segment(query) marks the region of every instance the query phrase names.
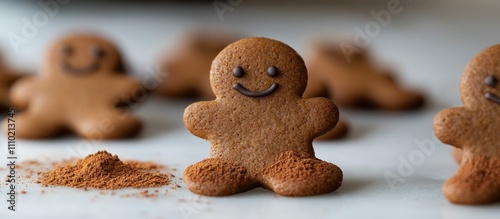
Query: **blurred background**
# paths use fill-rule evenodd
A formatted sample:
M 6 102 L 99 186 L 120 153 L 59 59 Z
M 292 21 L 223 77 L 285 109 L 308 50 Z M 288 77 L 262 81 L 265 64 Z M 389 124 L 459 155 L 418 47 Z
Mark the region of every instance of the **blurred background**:
M 41 1 L 1 1 L 0 12 L 0 52 L 13 67 L 35 72 L 49 44 L 65 33 L 76 31 L 87 31 L 96 32 L 109 37 L 119 45 L 132 72 L 139 75 L 145 72 L 145 66 L 153 65 L 177 43 L 186 31 L 200 28 L 218 31 L 229 31 L 248 36 L 262 36 L 274 38 L 289 44 L 307 58 L 307 45 L 316 38 L 339 39 L 352 40 L 357 35 L 356 28 L 363 30 L 368 23 L 376 20 L 371 13 L 387 10 L 390 4 L 398 4 L 401 9 L 400 13 L 392 15 L 387 25 L 380 28 L 373 37 L 369 37 L 369 47 L 379 61 L 395 66 L 398 74 L 406 84 L 424 89 L 431 95 L 434 102 L 443 102 L 447 105 L 458 104 L 460 101 L 457 90 L 462 71 L 468 61 L 482 49 L 498 42 L 500 38 L 500 29 L 498 25 L 500 18 L 500 2 L 491 0 L 465 1 L 442 0 L 438 1 L 402 0 L 349 1 L 331 0 L 301 1 L 227 0 L 185 1 L 117 1 L 39 0 Z M 12 42 L 15 36 L 23 37 L 18 43 Z

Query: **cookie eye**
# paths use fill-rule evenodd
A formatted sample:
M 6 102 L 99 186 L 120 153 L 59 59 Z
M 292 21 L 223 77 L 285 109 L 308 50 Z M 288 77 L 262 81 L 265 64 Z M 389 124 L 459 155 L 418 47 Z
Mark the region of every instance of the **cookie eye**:
M 484 81 L 485 84 L 490 87 L 496 87 L 498 83 L 497 77 L 496 79 L 495 77 L 491 75 L 487 77 L 486 77 Z
M 61 50 L 62 55 L 67 56 L 71 56 L 73 53 L 73 51 L 72 47 L 68 46 L 64 46 Z
M 234 77 L 238 78 L 243 77 L 244 73 L 245 73 L 242 67 L 238 66 L 233 69 L 233 73 Z
M 271 77 L 276 77 L 278 75 L 279 71 L 277 67 L 275 66 L 270 66 L 267 70 L 267 74 Z
M 104 56 L 104 51 L 101 47 L 97 46 L 92 46 L 89 51 L 92 56 L 96 58 L 100 58 Z

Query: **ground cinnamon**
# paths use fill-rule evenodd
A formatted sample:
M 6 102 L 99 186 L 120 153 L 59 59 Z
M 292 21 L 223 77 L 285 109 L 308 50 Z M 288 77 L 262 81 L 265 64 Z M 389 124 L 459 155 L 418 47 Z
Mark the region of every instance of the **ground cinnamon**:
M 83 159 L 77 161 L 76 164 L 63 164 L 48 172 L 41 173 L 39 181 L 44 186 L 52 185 L 79 188 L 114 189 L 118 189 L 130 187 L 135 188 L 141 188 L 160 187 L 170 184 L 170 175 L 161 173 L 157 171 L 161 166 L 149 162 L 143 163 L 136 161 L 128 162 L 123 162 L 116 156 L 104 151 L 100 151 L 94 154 L 89 155 Z

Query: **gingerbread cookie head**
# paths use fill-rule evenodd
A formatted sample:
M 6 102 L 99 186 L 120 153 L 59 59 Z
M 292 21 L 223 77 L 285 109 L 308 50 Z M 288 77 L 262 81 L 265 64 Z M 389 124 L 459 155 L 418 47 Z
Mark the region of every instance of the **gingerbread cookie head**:
M 265 38 L 247 38 L 238 41 L 230 45 L 220 52 L 218 56 L 214 59 L 210 73 L 210 80 L 212 89 L 217 98 L 228 99 L 234 99 L 249 98 L 255 100 L 262 100 L 268 97 L 279 98 L 301 97 L 305 89 L 307 82 L 307 70 L 301 57 L 290 47 L 278 41 Z M 258 47 L 251 45 L 259 45 Z
M 56 76 L 71 77 L 98 74 L 123 73 L 124 71 L 123 63 L 119 52 L 115 45 L 106 39 L 96 35 L 84 34 L 73 34 L 64 37 L 52 45 L 46 57 L 42 72 Z
M 468 65 L 462 77 L 460 93 L 465 107 L 486 110 L 492 110 L 496 111 L 500 110 L 500 44 L 488 48 L 472 59 Z

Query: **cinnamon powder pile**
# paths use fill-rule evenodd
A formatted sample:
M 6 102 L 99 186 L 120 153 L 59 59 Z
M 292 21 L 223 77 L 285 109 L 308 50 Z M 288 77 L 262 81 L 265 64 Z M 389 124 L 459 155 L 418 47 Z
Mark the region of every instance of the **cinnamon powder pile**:
M 170 184 L 170 175 L 161 173 L 157 171 L 161 166 L 149 162 L 143 163 L 137 161 L 123 162 L 116 156 L 104 151 L 100 151 L 77 161 L 76 164 L 63 164 L 48 172 L 41 173 L 39 181 L 44 186 L 54 185 L 55 186 L 62 186 L 78 188 L 117 189 L 125 188 L 129 187 L 134 188 L 141 188 L 160 187 Z

